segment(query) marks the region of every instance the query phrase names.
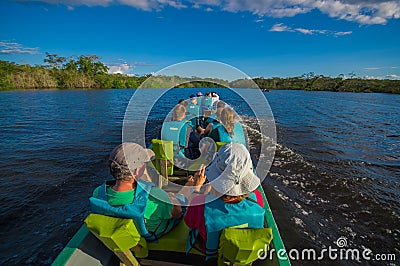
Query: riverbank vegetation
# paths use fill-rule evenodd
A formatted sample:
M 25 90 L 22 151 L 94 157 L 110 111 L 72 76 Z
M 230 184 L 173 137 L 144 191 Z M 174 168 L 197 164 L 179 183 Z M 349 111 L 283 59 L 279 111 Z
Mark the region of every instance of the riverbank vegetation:
M 354 73 L 347 78 L 343 75 L 336 77 L 328 77 L 321 75 L 316 75 L 312 72 L 303 75 L 299 77 L 281 78 L 278 77 L 268 78 L 259 77 L 252 80 L 246 79 L 237 80 L 230 82 L 220 79 L 209 79 L 211 82 L 200 81 L 195 77 L 187 78 L 176 76 L 155 76 L 150 80 L 146 79 L 151 75 L 135 76 L 131 76 L 123 74 L 108 74 L 108 67 L 100 61 L 100 57 L 93 55 L 82 55 L 78 57 L 71 57 L 67 58 L 54 54 L 46 53 L 45 64 L 32 66 L 28 65 L 19 65 L 12 62 L 4 61 L 0 60 L 0 90 L 57 88 L 60 89 L 93 88 L 97 89 L 120 88 L 136 88 L 140 86 L 147 88 L 178 87 L 254 87 L 254 82 L 263 90 L 307 90 L 326 91 L 349 92 L 374 92 L 395 93 L 400 94 L 400 80 L 378 79 L 369 79 L 357 78 Z
M 38 65 L 34 66 L 26 65 L 18 65 L 12 62 L 0 61 L 0 89 L 4 90 L 11 89 L 30 89 L 53 88 L 67 89 L 82 88 L 137 88 L 148 76 L 132 77 L 121 74 L 108 74 L 108 67 L 101 62 L 99 57 L 95 55 L 82 55 L 76 58 L 69 58 L 61 57 L 55 54 L 47 54 L 45 61 L 46 65 Z
M 305 74 L 300 77 L 282 78 L 277 77 L 271 78 L 255 78 L 253 79 L 262 90 L 290 90 L 323 91 L 350 92 L 369 92 L 392 93 L 400 94 L 400 80 L 380 79 L 367 79 L 359 78 L 350 75 L 350 78 L 344 78 L 344 74 L 334 78 L 321 75 L 315 75 L 312 73 Z

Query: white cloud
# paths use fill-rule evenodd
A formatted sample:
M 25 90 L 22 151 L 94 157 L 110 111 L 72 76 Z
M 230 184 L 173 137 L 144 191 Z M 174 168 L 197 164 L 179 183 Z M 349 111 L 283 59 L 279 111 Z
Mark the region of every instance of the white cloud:
M 283 25 L 283 23 L 279 23 L 274 25 L 273 25 L 271 29 L 268 31 L 275 32 L 283 32 L 287 31 L 291 32 L 295 31 L 293 30 L 287 26 Z
M 298 14 L 307 13 L 315 9 L 334 18 L 357 22 L 361 24 L 386 24 L 388 19 L 396 19 L 400 18 L 400 2 L 395 0 L 261 0 L 257 1 L 251 0 L 203 0 L 199 1 L 191 0 L 199 5 L 211 5 L 220 7 L 223 10 L 233 12 L 240 12 L 245 11 L 250 12 L 259 16 L 278 17 L 292 17 Z
M 365 1 L 360 0 L 356 1 L 348 1 L 344 0 L 340 1 L 330 0 L 324 1 L 315 1 L 314 7 L 318 9 L 323 13 L 327 14 L 331 17 L 337 18 L 350 21 L 354 21 L 363 24 L 386 24 L 388 19 L 398 19 L 400 16 L 400 1 Z
M 0 54 L 38 54 L 39 52 L 39 48 L 37 47 L 33 48 L 25 47 L 21 44 L 15 42 L 1 41 L 0 42 Z
M 346 31 L 342 32 L 344 31 L 338 31 L 340 32 L 335 32 L 334 35 L 337 36 L 343 36 L 352 34 L 352 31 Z
M 69 7 L 82 5 L 93 6 L 126 5 L 134 7 L 138 9 L 149 11 L 155 10 L 159 11 L 166 7 L 171 7 L 179 9 L 191 7 L 192 8 L 202 8 L 206 11 L 211 11 L 218 8 L 225 11 L 232 12 L 249 12 L 260 17 L 273 17 L 277 18 L 288 17 L 292 17 L 301 14 L 307 13 L 315 9 L 333 18 L 356 22 L 360 24 L 386 24 L 389 19 L 400 19 L 400 1 L 396 0 L 257 0 L 259 1 L 251 0 L 30 0 L 37 2 L 45 2 L 51 4 L 55 4 L 62 3 Z
M 382 68 L 379 67 L 368 67 L 363 69 L 367 70 L 378 70 Z
M 231 12 L 238 12 L 247 11 L 259 16 L 280 17 L 291 17 L 301 13 L 305 13 L 310 12 L 311 8 L 298 4 L 305 1 L 287 0 L 284 1 L 280 0 L 275 1 L 271 0 L 263 0 L 259 1 L 247 0 L 238 0 L 222 1 L 217 5 L 223 10 Z
M 115 65 L 109 66 L 108 74 L 124 74 L 129 72 L 130 68 L 130 66 L 126 63 L 124 63 L 119 65 Z
M 130 63 L 125 62 L 121 63 L 111 63 L 106 65 L 109 67 L 108 73 L 113 74 L 129 74 L 132 70 L 138 66 L 153 66 L 153 64 L 146 63 L 144 62 L 134 62 Z M 126 61 L 123 59 L 119 59 L 119 61 Z
M 387 79 L 396 80 L 400 80 L 400 75 L 394 74 L 386 74 L 388 75 L 380 76 L 372 76 L 368 75 L 363 77 L 366 79 L 380 79 L 378 80 Z
M 395 66 L 383 66 L 379 67 L 365 67 L 364 70 L 368 70 L 369 71 L 374 70 L 389 69 L 396 69 L 399 67 Z
M 321 34 L 326 35 L 330 35 L 339 36 L 348 35 L 352 33 L 351 31 L 345 32 L 339 32 L 327 30 L 314 29 L 298 28 L 292 28 L 283 24 L 284 23 L 278 23 L 274 25 L 273 25 L 269 31 L 274 32 L 297 32 L 308 35 Z
M 389 74 L 385 76 L 387 77 L 385 78 L 392 79 L 400 79 L 400 75 L 394 74 Z
M 322 30 L 308 29 L 300 28 L 296 28 L 295 31 L 297 31 L 301 33 L 310 35 L 318 33 L 316 34 L 326 34 L 329 32 L 326 30 Z

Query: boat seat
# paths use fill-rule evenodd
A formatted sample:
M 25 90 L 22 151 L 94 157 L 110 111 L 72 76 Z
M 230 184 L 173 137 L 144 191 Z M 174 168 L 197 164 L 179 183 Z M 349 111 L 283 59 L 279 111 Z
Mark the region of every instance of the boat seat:
M 149 251 L 159 251 L 176 252 L 185 254 L 186 250 L 186 243 L 189 231 L 189 229 L 183 221 L 183 220 L 170 232 L 162 237 L 156 242 L 147 242 L 139 233 L 131 219 L 118 218 L 91 213 L 85 220 L 86 226 L 91 233 L 97 238 L 120 259 L 123 264 L 131 266 L 135 266 L 140 265 L 138 258 L 144 258 L 148 257 Z M 196 255 L 203 255 L 203 254 L 195 250 L 189 252 Z
M 244 265 L 249 266 L 263 255 L 268 251 L 273 237 L 271 228 L 259 228 L 255 229 L 235 227 L 228 228 L 225 228 L 222 232 L 220 238 L 218 253 L 218 266 L 229 265 Z
M 216 142 L 216 145 L 217 151 L 223 146 L 229 142 Z
M 156 139 L 152 139 L 152 149 L 155 154 L 155 158 L 152 162 L 155 169 L 160 173 L 162 177 L 159 177 L 158 184 L 160 188 L 168 183 L 168 176 L 172 176 L 174 171 L 174 167 L 173 163 L 174 159 L 173 146 L 173 141 L 162 140 Z M 164 177 L 165 179 L 161 178 Z
M 135 266 L 140 265 L 140 258 L 147 258 L 152 251 L 175 252 L 182 254 L 186 254 L 186 246 L 189 230 L 185 223 L 182 221 L 170 232 L 162 237 L 156 242 L 147 242 L 139 233 L 131 219 L 118 218 L 106 216 L 98 214 L 90 214 L 85 220 L 88 230 L 119 258 L 124 265 Z M 271 228 L 249 229 L 230 227 L 223 230 L 220 239 L 220 243 L 218 253 L 218 265 L 251 265 L 258 257 L 258 249 L 266 250 L 265 247 L 269 246 L 272 239 L 272 232 Z M 196 249 L 191 249 L 190 253 L 196 255 L 205 256 Z

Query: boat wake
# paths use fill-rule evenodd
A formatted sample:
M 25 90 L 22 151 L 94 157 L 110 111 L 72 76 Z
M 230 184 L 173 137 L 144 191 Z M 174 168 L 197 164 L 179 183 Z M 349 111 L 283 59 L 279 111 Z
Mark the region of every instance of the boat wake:
M 369 178 L 350 178 L 339 175 L 325 166 L 321 166 L 309 161 L 295 151 L 278 142 L 276 146 L 274 161 L 268 174 L 263 183 L 265 190 L 284 242 L 288 252 L 292 249 L 313 248 L 317 250 L 321 250 L 330 246 L 337 248 L 336 240 L 341 237 L 346 237 L 348 247 L 362 250 L 369 247 L 374 253 L 395 253 L 399 258 L 400 252 L 399 246 L 394 247 L 392 243 L 400 243 L 400 231 L 398 227 L 400 220 L 399 212 L 385 206 L 367 192 L 360 183 L 367 182 Z M 257 126 L 258 121 L 253 117 L 241 116 L 248 133 L 252 154 L 256 155 L 254 159 L 258 160 L 260 140 L 261 136 Z M 344 260 L 343 264 L 347 265 L 353 262 Z M 299 263 L 306 265 L 307 260 Z

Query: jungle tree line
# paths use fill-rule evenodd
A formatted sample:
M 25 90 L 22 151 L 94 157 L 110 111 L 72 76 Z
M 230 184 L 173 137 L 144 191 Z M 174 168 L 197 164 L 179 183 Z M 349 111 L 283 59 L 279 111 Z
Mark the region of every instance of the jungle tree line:
M 365 79 L 357 77 L 354 72 L 347 74 L 348 78 L 347 79 L 343 73 L 336 77 L 329 77 L 321 75 L 316 75 L 312 72 L 297 77 L 281 78 L 277 77 L 269 78 L 254 78 L 255 83 L 263 90 L 290 90 L 323 91 L 350 92 L 372 92 L 395 93 L 400 94 L 400 80 L 378 79 Z M 235 86 L 236 81 L 235 80 L 231 86 Z
M 108 67 L 100 61 L 100 57 L 96 55 L 83 55 L 76 57 L 65 57 L 54 54 L 46 53 L 45 64 L 32 66 L 28 65 L 19 65 L 12 62 L 4 61 L 0 61 L 0 89 L 30 89 L 53 88 L 69 89 L 80 88 L 137 88 L 148 76 L 133 77 L 121 74 L 108 74 Z
M 123 74 L 108 74 L 108 67 L 100 61 L 100 57 L 96 55 L 83 55 L 76 57 L 64 57 L 56 54 L 46 53 L 45 64 L 32 66 L 28 65 L 21 65 L 11 62 L 0 60 L 0 89 L 30 89 L 53 88 L 69 89 L 82 88 L 99 88 L 103 89 L 112 88 L 137 88 L 151 75 L 135 76 L 130 76 Z M 307 90 L 349 92 L 373 92 L 400 93 L 400 80 L 392 80 L 364 79 L 356 77 L 354 72 L 347 74 L 347 78 L 342 74 L 336 77 L 329 77 L 321 75 L 316 75 L 313 71 L 298 77 L 281 78 L 279 77 L 265 78 L 261 77 L 250 79 L 242 79 L 233 81 L 229 83 L 225 80 L 215 79 L 210 82 L 196 81 L 197 77 L 187 78 L 175 76 L 167 77 L 154 77 L 151 81 L 144 85 L 156 88 L 170 83 L 174 84 L 178 81 L 180 87 L 221 87 L 225 86 L 236 87 L 255 87 L 255 84 L 263 90 L 280 90 L 284 89 L 297 90 Z

